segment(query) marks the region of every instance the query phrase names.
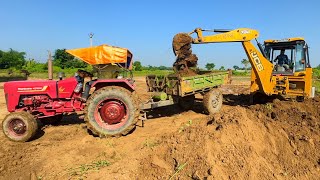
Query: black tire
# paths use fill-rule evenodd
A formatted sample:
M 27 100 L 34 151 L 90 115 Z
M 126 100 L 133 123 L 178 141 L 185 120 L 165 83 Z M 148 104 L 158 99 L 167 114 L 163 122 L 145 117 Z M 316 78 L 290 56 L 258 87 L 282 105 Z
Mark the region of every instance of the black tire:
M 38 129 L 38 125 L 36 120 L 30 113 L 24 112 L 15 112 L 8 114 L 3 121 L 2 124 L 3 131 L 6 137 L 12 141 L 19 142 L 25 142 L 33 138 L 36 133 Z
M 214 114 L 220 111 L 221 107 L 222 107 L 223 97 L 221 92 L 217 89 L 212 89 L 204 95 L 203 100 L 204 109 L 206 114 Z
M 56 115 L 51 117 L 42 118 L 40 119 L 41 123 L 45 124 L 45 125 L 49 124 L 56 125 L 60 123 L 63 117 L 63 114 L 58 114 L 60 115 Z
M 92 132 L 92 133 L 101 137 L 126 135 L 134 129 L 138 119 L 140 111 L 138 105 L 138 99 L 135 92 L 131 92 L 124 88 L 116 86 L 110 86 L 108 87 L 104 87 L 93 93 L 87 102 L 84 113 L 87 126 Z M 124 112 L 124 116 L 121 115 L 121 112 Z M 115 117 L 119 118 L 116 122 Z
M 195 102 L 195 95 L 188 95 L 190 96 L 181 97 L 180 96 L 179 101 L 178 103 L 180 107 L 184 110 L 188 110 L 192 109 L 193 106 Z
M 296 99 L 297 102 L 304 102 L 305 98 L 304 96 L 297 96 Z

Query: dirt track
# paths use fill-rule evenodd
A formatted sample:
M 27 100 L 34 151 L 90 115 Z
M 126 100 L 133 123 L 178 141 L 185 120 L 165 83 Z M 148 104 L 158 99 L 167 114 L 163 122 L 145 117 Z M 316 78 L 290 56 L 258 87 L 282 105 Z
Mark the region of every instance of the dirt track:
M 155 110 L 149 114 L 150 119 L 146 122 L 143 128 L 139 122 L 135 131 L 127 136 L 118 138 L 101 139 L 91 136 L 84 128 L 83 121 L 74 116 L 64 118 L 60 125 L 43 127 L 35 140 L 25 143 L 16 143 L 8 141 L 0 132 L 0 179 L 38 179 L 79 179 L 83 178 L 94 179 L 169 179 L 172 175 L 174 179 L 320 179 L 320 99 L 309 100 L 304 103 L 275 101 L 271 103 L 259 105 L 248 105 L 248 95 L 249 82 L 233 82 L 236 84 L 223 87 L 224 97 L 224 105 L 221 112 L 211 117 L 202 114 L 203 109 L 199 102 L 191 111 L 183 112 L 178 107 Z M 143 79 L 138 77 L 137 82 L 138 87 L 137 91 L 142 99 L 147 99 L 146 87 Z M 3 97 L 2 84 L 0 84 L 0 120 L 7 114 Z

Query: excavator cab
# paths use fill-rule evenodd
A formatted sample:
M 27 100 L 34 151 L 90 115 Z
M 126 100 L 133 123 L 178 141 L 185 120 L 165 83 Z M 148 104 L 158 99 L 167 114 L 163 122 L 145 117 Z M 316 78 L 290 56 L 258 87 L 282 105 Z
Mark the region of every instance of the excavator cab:
M 304 40 L 303 38 L 288 38 L 290 39 L 274 40 L 268 40 L 264 41 L 265 51 L 265 53 L 270 62 L 274 64 L 273 74 L 276 75 L 293 75 L 296 73 L 302 72 L 306 70 L 306 67 L 310 67 L 309 57 L 308 52 L 308 46 Z

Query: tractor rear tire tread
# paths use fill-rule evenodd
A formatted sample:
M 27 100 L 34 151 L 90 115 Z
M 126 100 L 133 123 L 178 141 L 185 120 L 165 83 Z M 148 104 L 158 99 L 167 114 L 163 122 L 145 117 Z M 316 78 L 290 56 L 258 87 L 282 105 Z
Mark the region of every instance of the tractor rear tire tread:
M 87 124 L 87 128 L 95 135 L 99 136 L 100 137 L 118 137 L 126 135 L 132 131 L 135 127 L 137 122 L 138 122 L 138 118 L 140 114 L 138 97 L 135 91 L 131 92 L 125 88 L 117 86 L 109 86 L 102 88 L 93 93 L 88 99 L 86 103 L 87 104 L 84 110 L 84 114 L 85 116 L 84 120 Z M 109 91 L 115 91 L 122 94 L 127 94 L 132 101 L 133 102 L 134 110 L 134 116 L 130 125 L 120 132 L 113 134 L 107 134 L 99 132 L 90 122 L 90 120 L 88 116 L 89 112 L 89 104 L 93 103 L 95 98 L 100 95 Z

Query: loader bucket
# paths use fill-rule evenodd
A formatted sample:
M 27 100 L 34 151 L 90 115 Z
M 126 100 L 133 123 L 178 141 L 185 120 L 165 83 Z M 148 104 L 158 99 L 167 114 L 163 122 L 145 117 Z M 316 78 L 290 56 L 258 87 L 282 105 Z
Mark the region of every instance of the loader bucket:
M 128 49 L 117 47 L 111 46 L 104 44 L 102 45 L 85 48 L 82 48 L 66 50 L 68 53 L 74 56 L 91 65 L 108 64 L 116 64 L 121 66 L 124 68 L 128 69 L 132 69 L 132 54 Z

